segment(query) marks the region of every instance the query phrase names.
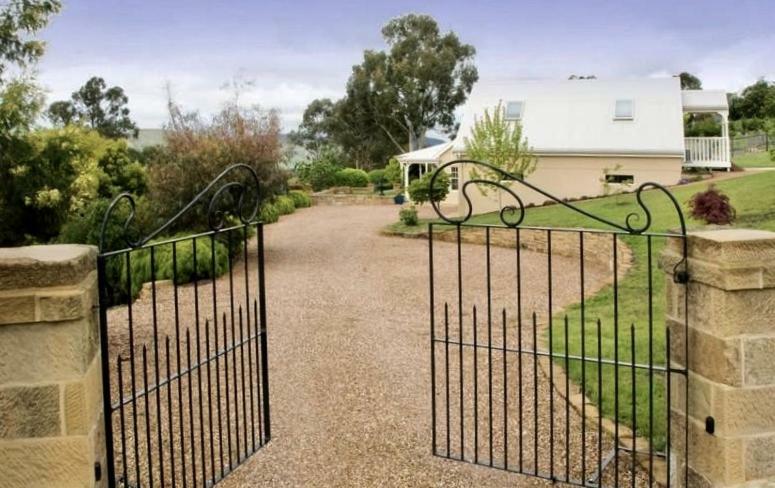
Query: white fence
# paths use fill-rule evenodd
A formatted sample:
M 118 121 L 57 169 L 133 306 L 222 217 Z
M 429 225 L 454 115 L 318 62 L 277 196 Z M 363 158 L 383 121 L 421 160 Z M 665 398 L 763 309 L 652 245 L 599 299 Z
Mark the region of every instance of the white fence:
M 718 168 L 728 168 L 731 166 L 728 139 L 724 137 L 690 137 L 685 139 L 686 158 L 685 166 L 692 166 Z

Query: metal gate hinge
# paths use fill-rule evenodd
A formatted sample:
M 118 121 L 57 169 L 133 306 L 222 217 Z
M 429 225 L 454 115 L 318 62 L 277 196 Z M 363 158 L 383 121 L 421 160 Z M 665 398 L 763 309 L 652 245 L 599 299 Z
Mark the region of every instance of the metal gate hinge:
M 715 421 L 714 417 L 710 416 L 707 416 L 705 420 L 705 429 L 708 434 L 714 434 L 715 430 Z
M 673 277 L 674 282 L 678 284 L 685 284 L 689 282 L 689 275 L 688 271 L 682 270 L 678 271 L 675 271 Z

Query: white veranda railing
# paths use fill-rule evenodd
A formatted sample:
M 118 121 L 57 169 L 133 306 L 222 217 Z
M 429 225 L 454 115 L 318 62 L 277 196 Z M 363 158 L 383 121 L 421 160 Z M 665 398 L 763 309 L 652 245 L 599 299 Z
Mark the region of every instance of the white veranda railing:
M 697 166 L 720 167 L 730 167 L 729 146 L 728 139 L 724 137 L 689 137 L 685 138 L 686 160 L 686 165 Z

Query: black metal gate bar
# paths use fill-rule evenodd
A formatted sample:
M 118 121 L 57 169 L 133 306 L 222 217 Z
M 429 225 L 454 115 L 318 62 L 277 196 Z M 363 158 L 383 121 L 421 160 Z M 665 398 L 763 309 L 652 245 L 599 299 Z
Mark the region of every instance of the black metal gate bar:
M 431 187 L 437 174 L 452 165 L 479 165 L 499 176 L 497 181 L 477 179 L 467 181 L 460 187 L 469 208 L 462 217 L 448 217 L 432 202 L 442 223 L 429 223 L 429 235 L 432 449 L 434 455 L 585 487 L 655 485 L 659 480 L 670 486 L 673 431 L 670 415 L 673 400 L 672 374 L 684 376 L 684 397 L 688 390 L 688 343 L 684 341 L 684 366 L 672 364 L 670 330 L 665 328 L 665 358 L 655 358 L 653 240 L 679 240 L 684 258 L 673 268 L 673 281 L 685 285 L 688 280 L 686 256 L 686 229 L 680 207 L 669 191 L 655 183 L 644 183 L 634 192 L 640 212 L 627 213 L 622 223 L 600 217 L 559 199 L 487 163 L 459 160 L 442 165 L 431 179 Z M 504 179 L 526 187 L 610 230 L 598 228 L 583 229 L 524 225 L 526 206 Z M 525 245 L 523 231 L 543 236 L 546 273 L 546 315 L 523 305 L 522 249 Z M 569 314 L 554 308 L 555 233 L 557 241 L 576 246 L 579 299 L 573 317 L 581 322 L 571 335 Z M 515 296 L 500 312 L 502 320 L 493 320 L 494 295 L 493 272 L 502 268 L 492 253 L 494 233 L 514 228 Z M 585 255 L 591 250 L 598 253 L 609 248 L 612 316 L 609 323 L 590 315 L 586 295 L 588 288 Z M 484 240 L 483 282 L 486 287 L 481 297 L 467 297 L 464 303 L 462 232 L 481 230 Z M 501 208 L 499 225 L 471 223 L 473 207 L 466 191 L 470 185 L 492 186 L 514 199 L 515 204 Z M 630 302 L 620 301 L 623 274 L 633 259 L 642 259 L 647 263 L 642 293 L 648 302 L 642 317 L 620 324 Z M 644 191 L 653 189 L 664 195 L 675 210 L 680 229 L 674 232 L 651 231 L 652 215 L 642 196 Z M 456 281 L 455 305 L 437 289 L 447 268 L 435 268 L 434 261 L 445 259 L 444 251 L 457 261 L 457 268 L 449 267 L 448 279 Z M 453 248 L 438 248 L 433 235 L 450 230 Z M 645 248 L 645 257 L 633 256 L 625 263 L 621 254 L 631 251 L 624 241 Z M 477 298 L 483 301 L 487 311 L 486 330 L 478 327 Z M 666 459 L 667 479 L 656 480 L 655 459 Z M 657 408 L 665 413 L 663 442 L 655 431 Z M 603 329 L 609 328 L 614 349 L 610 357 L 603 349 Z M 598 403 L 596 418 L 589 418 L 586 398 Z M 683 449 L 682 475 L 687 483 L 688 449 Z M 459 328 L 451 335 L 449 317 L 457 311 Z M 684 329 L 688 331 L 687 294 L 683 293 Z M 580 430 L 582 441 L 577 448 L 570 442 L 571 434 Z M 443 331 L 437 327 L 437 307 L 444 313 Z M 570 349 L 576 334 L 580 334 L 580 351 Z M 582 395 L 580 405 L 571 403 L 572 390 Z M 497 442 L 493 428 L 501 421 L 503 431 Z M 582 374 L 571 382 L 571 369 L 580 368 Z M 452 378 L 450 362 L 456 359 L 458 372 Z M 665 385 L 665 397 L 656 395 L 657 385 Z M 518 459 L 517 465 L 508 462 L 513 448 Z M 638 435 L 648 438 L 648 448 L 642 448 Z M 542 337 L 549 339 L 546 349 L 539 345 Z M 463 320 L 466 307 L 471 313 L 470 320 Z M 515 423 L 519 436 L 510 439 Z M 555 377 L 559 370 L 566 374 L 561 381 Z M 590 435 L 597 437 L 588 445 L 584 440 Z M 689 431 L 682 426 L 685 445 Z M 588 319 L 595 324 L 589 336 Z M 531 320 L 523 321 L 523 313 L 530 313 Z M 612 434 L 603 426 L 612 423 Z M 486 388 L 480 388 L 480 380 L 487 381 Z M 532 417 L 524 414 L 532 406 Z M 515 314 L 507 313 L 513 303 Z M 459 358 L 449 358 L 453 350 Z M 509 385 L 517 389 L 510 395 Z M 488 430 L 480 437 L 480 428 Z M 621 431 L 627 431 L 625 443 Z M 528 278 L 531 287 L 536 280 Z
M 129 194 L 119 195 L 108 208 L 102 224 L 98 262 L 100 337 L 108 487 L 168 486 L 205 487 L 218 482 L 271 439 L 270 426 L 266 321 L 264 237 L 262 224 L 255 220 L 258 207 L 258 183 L 255 172 L 245 164 L 228 167 L 171 219 L 144 238 L 131 240 L 128 228 L 134 215 L 134 202 Z M 205 202 L 210 231 L 162 240 L 154 240 L 190 209 Z M 124 201 L 130 209 L 122 231 L 127 249 L 107 250 L 105 244 L 107 226 L 112 213 Z M 150 303 L 132 303 L 140 285 L 133 279 L 133 266 L 141 271 L 147 266 L 150 282 Z M 165 302 L 156 280 L 160 277 L 159 259 L 161 255 L 171 256 L 171 268 L 162 271 L 171 281 L 170 301 Z M 185 289 L 193 294 L 193 309 L 181 307 L 180 298 L 183 273 L 193 284 Z M 234 206 L 232 214 L 241 222 L 227 227 L 225 212 L 218 207 L 229 195 Z M 243 259 L 244 295 L 240 294 L 234 279 L 237 257 Z M 210 287 L 212 294 L 210 304 L 200 303 L 200 290 Z M 219 272 L 228 273 L 228 286 L 216 286 Z M 222 180 L 242 172 L 248 178 L 226 183 Z M 253 233 L 256 238 L 255 256 L 248 250 Z M 111 306 L 124 303 L 126 312 L 108 310 Z M 209 250 L 209 259 L 197 256 L 198 251 Z M 150 311 L 150 319 L 144 320 L 137 312 Z M 226 252 L 226 263 L 218 257 Z

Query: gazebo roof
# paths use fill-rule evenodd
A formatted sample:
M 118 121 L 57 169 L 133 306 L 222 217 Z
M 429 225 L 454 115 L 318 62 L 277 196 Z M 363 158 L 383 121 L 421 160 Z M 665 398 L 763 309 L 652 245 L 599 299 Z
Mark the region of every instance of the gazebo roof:
M 682 90 L 682 102 L 684 112 L 700 111 L 725 111 L 729 110 L 727 96 L 725 91 L 721 90 Z
M 444 143 L 409 152 L 399 155 L 396 157 L 400 163 L 406 164 L 413 163 L 438 163 L 440 156 L 452 146 L 453 142 L 449 141 Z

